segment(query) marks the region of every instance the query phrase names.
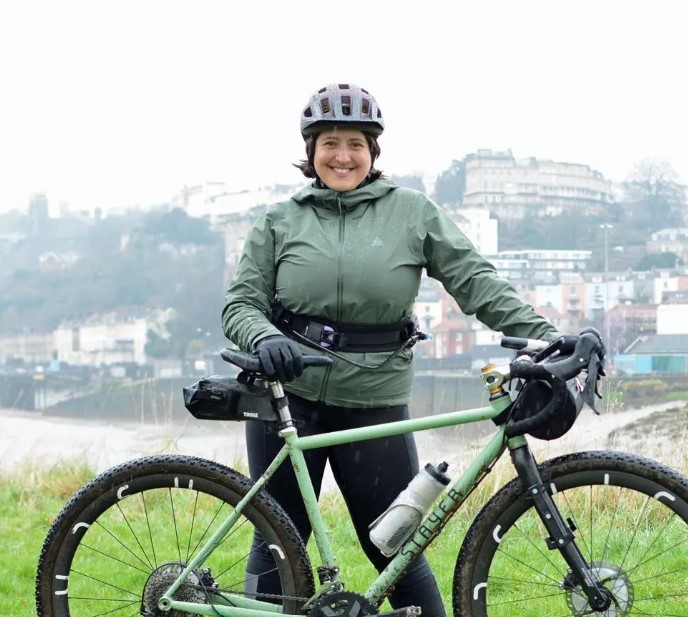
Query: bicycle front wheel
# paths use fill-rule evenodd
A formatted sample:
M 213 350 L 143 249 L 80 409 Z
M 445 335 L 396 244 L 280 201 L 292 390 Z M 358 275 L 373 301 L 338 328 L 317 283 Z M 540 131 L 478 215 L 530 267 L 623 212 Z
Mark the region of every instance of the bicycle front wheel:
M 45 541 L 38 566 L 36 596 L 39 617 L 82 617 L 98 615 L 121 615 L 158 614 L 157 601 L 249 490 L 252 481 L 228 467 L 200 458 L 176 455 L 141 458 L 118 466 L 98 476 L 79 491 L 63 509 L 53 524 Z M 260 491 L 243 511 L 240 518 L 198 570 L 192 572 L 174 596 L 182 601 L 211 604 L 222 601 L 221 593 L 239 594 L 243 598 L 264 600 L 281 605 L 283 611 L 296 613 L 305 600 L 314 594 L 314 583 L 309 559 L 296 528 L 278 504 L 264 491 Z M 267 550 L 274 557 L 271 569 L 278 571 L 280 591 L 268 597 L 251 592 L 256 586 L 250 579 L 261 572 L 246 573 L 247 561 L 253 550 Z M 166 614 L 175 617 L 181 613 L 174 611 Z
M 616 617 L 637 615 L 688 616 L 688 481 L 682 475 L 659 463 L 631 454 L 601 451 L 572 454 L 556 458 L 539 465 L 543 481 L 564 519 L 575 531 L 577 545 L 590 567 L 615 598 L 605 611 L 592 611 L 581 588 L 574 583 L 559 551 L 547 549 L 547 532 L 519 479 L 513 480 L 492 497 L 476 518 L 468 532 L 461 549 L 454 574 L 453 603 L 455 617 L 552 617 L 594 615 Z

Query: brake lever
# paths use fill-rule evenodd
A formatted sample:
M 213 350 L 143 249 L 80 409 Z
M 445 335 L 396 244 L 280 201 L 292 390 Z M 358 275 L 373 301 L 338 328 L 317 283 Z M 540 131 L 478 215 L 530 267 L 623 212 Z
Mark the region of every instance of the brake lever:
M 600 414 L 595 406 L 595 397 L 601 397 L 597 389 L 598 377 L 603 374 L 602 362 L 604 357 L 604 346 L 599 337 L 594 332 L 586 332 L 579 337 L 572 354 L 563 360 L 548 363 L 544 365 L 551 374 L 561 380 L 566 381 L 578 375 L 582 370 L 587 369 L 587 374 L 584 387 L 581 396 L 583 400 L 595 413 Z

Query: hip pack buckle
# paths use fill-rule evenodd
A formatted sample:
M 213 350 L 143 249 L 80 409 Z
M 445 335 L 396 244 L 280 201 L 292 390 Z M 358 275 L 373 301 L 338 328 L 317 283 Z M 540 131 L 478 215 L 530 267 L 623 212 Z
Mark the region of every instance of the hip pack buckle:
M 303 335 L 307 338 L 317 343 L 324 348 L 336 350 L 340 345 L 344 345 L 345 338 L 331 326 L 326 324 L 322 324 L 314 321 L 309 321 Z

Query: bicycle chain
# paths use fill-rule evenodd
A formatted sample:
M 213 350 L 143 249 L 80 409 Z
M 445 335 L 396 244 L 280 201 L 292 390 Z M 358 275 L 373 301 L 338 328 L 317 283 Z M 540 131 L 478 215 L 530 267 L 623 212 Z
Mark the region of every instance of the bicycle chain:
M 195 587 L 203 590 L 207 594 L 214 592 L 221 593 L 228 593 L 250 597 L 257 597 L 281 600 L 290 600 L 306 602 L 309 598 L 294 596 L 282 595 L 262 593 L 254 592 L 238 591 L 234 589 L 230 589 L 218 587 L 209 587 L 202 585 L 188 583 L 188 587 Z

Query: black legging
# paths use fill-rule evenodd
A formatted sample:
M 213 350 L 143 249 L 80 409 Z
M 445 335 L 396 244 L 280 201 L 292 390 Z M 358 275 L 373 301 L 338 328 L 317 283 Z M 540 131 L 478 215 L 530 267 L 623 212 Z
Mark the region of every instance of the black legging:
M 363 551 L 379 572 L 390 562 L 369 539 L 369 526 L 391 503 L 419 471 L 418 457 L 414 439 L 411 435 L 400 435 L 308 451 L 304 453 L 316 494 L 320 494 L 323 476 L 328 459 L 335 479 L 344 497 Z M 408 406 L 369 409 L 334 407 L 308 401 L 294 395 L 289 395 L 290 410 L 300 435 L 305 436 L 408 419 Z M 390 598 L 391 607 L 400 608 L 413 605 L 421 607 L 423 617 L 444 617 L 445 611 L 435 578 L 425 557 L 421 556 L 413 562 L 406 573 L 396 584 Z M 292 519 L 306 543 L 311 533 L 311 528 L 303 501 L 298 491 L 292 467 L 287 460 L 265 487 Z M 262 474 L 284 443 L 276 434 L 267 432 L 262 422 L 247 422 L 246 434 L 250 475 L 254 480 Z M 256 577 L 252 575 L 274 569 L 272 557 L 267 549 L 253 551 L 247 568 L 247 589 L 264 593 L 281 593 L 276 573 Z M 253 540 L 256 548 L 263 542 L 258 538 Z

